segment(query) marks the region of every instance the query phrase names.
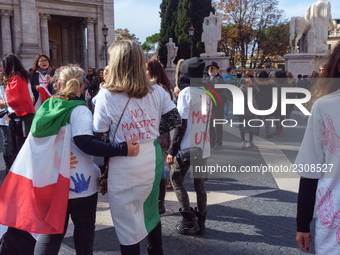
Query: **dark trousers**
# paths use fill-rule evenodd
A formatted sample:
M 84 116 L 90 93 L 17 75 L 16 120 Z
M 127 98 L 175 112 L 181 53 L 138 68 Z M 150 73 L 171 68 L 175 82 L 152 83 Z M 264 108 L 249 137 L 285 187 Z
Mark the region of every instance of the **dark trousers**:
M 26 139 L 26 137 L 24 137 L 22 129 L 22 122 L 20 121 L 16 121 L 13 119 L 11 119 L 9 123 L 11 134 L 12 147 L 12 151 L 13 159 L 15 159 L 20 150 L 24 143 Z
M 176 195 L 182 210 L 183 211 L 189 212 L 191 211 L 189 198 L 186 190 L 183 184 L 184 178 L 190 167 L 189 165 L 185 167 L 181 167 L 178 162 L 176 156 L 173 165 L 171 165 L 170 176 L 171 181 Z M 207 199 L 207 195 L 205 187 L 205 182 L 206 178 L 194 178 L 194 186 L 197 198 L 197 203 L 198 211 L 203 214 L 206 212 Z M 207 163 L 207 159 L 203 159 L 201 165 L 206 167 Z
M 11 134 L 12 148 L 12 153 L 13 159 L 14 161 L 16 157 L 24 143 L 29 134 L 31 126 L 34 116 L 34 114 L 26 114 L 26 115 L 19 118 L 15 118 L 19 120 L 11 119 L 10 118 L 9 125 L 9 126 Z
M 34 252 L 35 255 L 58 255 L 60 247 L 68 226 L 69 217 L 70 215 L 74 225 L 74 231 L 73 235 L 75 248 L 77 255 L 93 255 L 93 247 L 95 231 L 95 224 L 96 210 L 98 194 L 97 193 L 93 195 L 88 197 L 73 199 L 69 199 L 68 204 L 67 213 L 65 222 L 64 233 L 62 234 L 40 235 L 37 241 Z
M 4 125 L 0 125 L 0 129 L 3 141 L 3 156 L 6 166 L 6 174 L 7 174 L 13 162 L 12 157 L 12 146 L 10 132 L 9 127 Z
M 148 245 L 147 246 L 147 250 L 149 255 L 163 255 L 162 242 L 161 225 L 160 221 L 159 224 L 149 233 L 147 237 L 147 241 Z M 131 245 L 120 245 L 122 255 L 139 255 L 140 253 L 140 245 L 138 242 L 137 244 Z
M 212 148 L 216 145 L 218 146 L 222 146 L 223 132 L 223 125 L 219 124 L 217 124 L 214 128 L 213 124 L 213 120 L 216 119 L 224 119 L 224 106 L 213 106 L 211 119 L 210 124 L 210 144 Z

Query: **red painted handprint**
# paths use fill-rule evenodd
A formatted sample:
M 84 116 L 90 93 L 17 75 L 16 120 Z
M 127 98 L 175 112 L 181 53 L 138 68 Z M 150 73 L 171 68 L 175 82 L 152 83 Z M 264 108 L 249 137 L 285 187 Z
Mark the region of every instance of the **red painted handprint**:
M 339 245 L 340 245 L 340 214 L 340 210 L 336 212 L 334 208 L 332 192 L 329 188 L 323 189 L 325 188 L 322 188 L 318 190 L 318 195 L 316 208 L 318 212 L 320 219 L 320 223 L 325 227 L 329 229 L 339 228 L 336 234 L 336 239 Z
M 327 114 L 325 114 L 324 117 L 325 123 L 323 120 L 319 120 L 319 121 L 321 125 L 322 139 L 323 145 L 327 146 L 328 151 L 332 154 L 338 157 L 340 157 L 340 138 L 337 134 L 335 130 L 333 122 L 331 117 Z

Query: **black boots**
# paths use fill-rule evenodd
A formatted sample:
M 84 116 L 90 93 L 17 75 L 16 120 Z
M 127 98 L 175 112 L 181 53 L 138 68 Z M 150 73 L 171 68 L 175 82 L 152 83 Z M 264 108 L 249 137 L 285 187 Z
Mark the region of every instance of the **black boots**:
M 165 211 L 165 205 L 164 203 L 166 191 L 167 179 L 161 179 L 160 184 L 159 199 L 158 203 L 159 201 L 159 214 L 161 214 L 165 213 L 166 209 Z
M 195 214 L 198 220 L 197 223 L 198 221 L 198 225 L 200 229 L 200 230 L 196 232 L 196 234 L 201 235 L 205 235 L 206 233 L 205 223 L 206 219 L 207 212 L 206 212 L 203 214 L 199 212 L 198 211 L 196 206 L 195 209 Z
M 190 234 L 194 234 L 198 231 L 200 230 L 194 213 L 192 207 L 190 212 L 179 210 L 183 218 L 182 219 L 176 226 L 175 228 L 178 233 L 187 235 Z

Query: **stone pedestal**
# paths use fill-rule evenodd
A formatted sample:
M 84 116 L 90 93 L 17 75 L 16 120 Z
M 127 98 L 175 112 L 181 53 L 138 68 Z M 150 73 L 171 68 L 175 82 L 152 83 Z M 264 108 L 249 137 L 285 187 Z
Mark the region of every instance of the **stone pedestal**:
M 176 86 L 176 82 L 175 78 L 176 68 L 165 68 L 165 71 L 171 83 L 172 87 L 175 87 Z
M 218 65 L 220 69 L 219 68 L 219 73 L 222 75 L 226 73 L 226 70 L 229 66 L 229 61 L 230 57 L 225 57 L 225 55 L 223 52 L 223 57 L 211 57 L 205 56 L 202 53 L 200 57 L 205 61 L 207 67 L 212 62 L 216 62 Z
M 311 75 L 313 71 L 319 72 L 319 65 L 324 62 L 327 61 L 328 55 L 329 54 L 323 53 L 290 53 L 284 56 L 286 64 L 286 71 L 290 72 L 294 75 L 295 79 L 299 74 L 304 75 Z

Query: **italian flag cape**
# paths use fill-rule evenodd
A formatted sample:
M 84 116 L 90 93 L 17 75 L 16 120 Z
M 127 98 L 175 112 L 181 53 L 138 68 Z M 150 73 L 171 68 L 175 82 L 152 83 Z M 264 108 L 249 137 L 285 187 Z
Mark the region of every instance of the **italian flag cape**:
M 0 224 L 12 227 L 34 233 L 43 234 L 54 234 L 63 233 L 69 194 L 70 180 L 71 127 L 70 126 L 70 116 L 73 109 L 79 105 L 85 105 L 85 102 L 80 100 L 72 100 L 68 101 L 51 97 L 38 109 L 33 121 L 30 133 L 19 153 L 0 190 Z

